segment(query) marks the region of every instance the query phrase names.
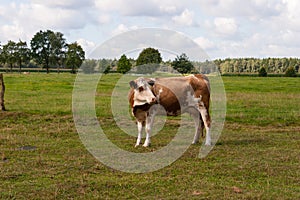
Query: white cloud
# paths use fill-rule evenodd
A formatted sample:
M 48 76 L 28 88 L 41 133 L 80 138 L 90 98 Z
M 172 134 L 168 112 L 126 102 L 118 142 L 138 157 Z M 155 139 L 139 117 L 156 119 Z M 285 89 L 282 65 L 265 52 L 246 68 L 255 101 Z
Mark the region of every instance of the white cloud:
M 111 22 L 111 16 L 108 14 L 101 14 L 100 16 L 99 14 L 98 21 L 100 24 L 107 24 Z
M 112 31 L 112 35 L 117 35 L 121 33 L 126 32 L 130 30 L 134 30 L 138 28 L 137 26 L 133 26 L 127 27 L 127 26 L 123 24 L 119 24 L 117 28 Z
M 285 5 L 285 11 L 284 9 L 280 17 L 281 21 L 284 24 L 282 25 L 288 26 L 288 29 L 298 31 L 300 31 L 300 20 L 299 22 L 300 14 L 299 10 L 300 4 L 300 2 L 297 0 L 283 0 L 283 1 Z
M 170 5 L 172 6 L 159 6 L 160 11 L 163 13 L 172 14 L 177 12 L 177 7 L 175 6 Z
M 55 31 L 62 31 L 65 33 L 75 29 L 83 29 L 89 21 L 94 21 L 88 12 L 86 12 L 86 8 L 74 9 L 73 10 L 72 6 L 79 5 L 81 1 L 71 0 L 62 0 L 57 2 L 51 1 L 40 1 L 34 0 L 30 2 L 17 4 L 13 2 L 6 5 L 0 5 L 0 29 L 1 33 L 0 40 L 16 40 L 20 39 L 24 40 L 28 40 L 32 38 L 33 34 L 40 30 L 51 29 Z M 102 18 L 101 20 L 107 20 Z M 88 5 L 88 1 L 86 5 Z
M 194 12 L 187 9 L 185 9 L 179 16 L 175 16 L 171 19 L 177 24 L 182 25 L 189 26 L 193 25 L 194 19 Z
M 201 37 L 197 37 L 199 38 L 195 38 L 194 40 L 199 46 L 205 50 L 207 50 L 212 49 L 216 47 L 214 43 L 214 42 L 211 41 L 207 38 Z
M 199 45 L 215 57 L 225 57 L 237 55 L 250 56 L 256 56 L 285 55 L 289 53 L 294 55 L 299 54 L 300 40 L 300 13 L 298 9 L 300 5 L 300 1 L 296 0 L 251 0 L 247 1 L 233 0 L 190 0 L 186 1 L 178 0 L 149 0 L 145 1 L 131 0 L 62 0 L 58 1 L 48 0 L 41 1 L 37 0 L 15 1 L 4 0 L 0 5 L 0 40 L 2 44 L 9 40 L 30 40 L 37 31 L 49 29 L 62 32 L 72 41 L 81 38 L 79 43 L 88 51 L 97 41 L 103 41 L 114 35 L 142 27 L 159 27 L 179 31 L 194 38 Z
M 160 12 L 159 5 L 155 4 L 153 0 L 147 1 L 143 1 L 129 0 L 123 1 L 125 0 L 96 0 L 95 2 L 96 6 L 99 10 L 107 12 L 111 11 L 112 12 L 116 12 L 124 16 L 155 16 L 159 15 Z
M 236 34 L 238 27 L 234 18 L 233 18 L 218 17 L 214 19 L 215 30 L 219 35 L 227 37 L 227 36 L 231 36 L 235 34 Z
M 45 28 L 49 27 L 51 28 L 62 29 L 66 28 L 71 29 L 76 29 L 83 28 L 85 24 L 85 16 L 80 11 L 65 9 L 53 9 L 48 7 L 42 6 L 44 5 L 33 4 L 31 8 L 24 10 L 24 17 L 29 16 L 30 16 L 29 19 L 34 23 Z
M 81 38 L 77 40 L 77 43 L 82 47 L 86 54 L 86 56 L 89 55 L 96 46 L 94 42 L 86 40 L 87 39 Z
M 32 0 L 30 1 L 34 4 L 37 4 L 42 5 L 47 7 L 58 8 L 76 9 L 80 8 L 81 9 L 85 7 L 89 7 L 94 5 L 94 1 L 92 0 L 83 0 L 85 1 L 79 0 L 61 0 L 57 1 L 51 0 L 42 0 L 44 1 L 36 0 Z
M 100 10 L 106 12 L 115 12 L 121 14 L 119 15 L 128 16 L 146 16 L 150 17 L 167 16 L 172 16 L 181 13 L 185 8 L 188 2 L 184 2 L 180 0 L 163 0 L 165 1 L 157 0 L 149 0 L 145 1 L 131 0 L 96 0 L 95 3 L 96 7 Z
M 216 17 L 245 17 L 251 19 L 256 20 L 263 17 L 267 17 L 279 15 L 281 11 L 283 5 L 282 0 L 250 0 L 246 1 L 234 0 L 224 0 L 204 1 L 204 0 L 199 2 L 201 10 L 207 14 L 212 15 Z
M 0 27 L 1 36 L 0 38 L 2 42 L 7 42 L 9 40 L 18 41 L 20 39 L 24 41 L 29 39 L 28 35 L 25 33 L 24 32 L 23 28 L 15 24 L 11 24 L 13 25 L 5 25 Z

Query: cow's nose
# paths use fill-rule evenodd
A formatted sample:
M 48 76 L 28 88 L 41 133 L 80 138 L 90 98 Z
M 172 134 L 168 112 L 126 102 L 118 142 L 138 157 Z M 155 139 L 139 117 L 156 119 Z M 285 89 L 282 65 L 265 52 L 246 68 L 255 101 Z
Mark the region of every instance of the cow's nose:
M 156 98 L 154 98 L 156 97 L 152 98 L 151 102 L 156 102 Z

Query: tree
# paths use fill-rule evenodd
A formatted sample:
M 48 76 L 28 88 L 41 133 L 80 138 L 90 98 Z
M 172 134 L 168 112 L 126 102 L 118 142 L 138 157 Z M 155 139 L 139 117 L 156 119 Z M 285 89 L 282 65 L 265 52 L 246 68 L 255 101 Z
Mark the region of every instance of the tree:
M 265 68 L 263 66 L 259 71 L 259 77 L 267 77 L 267 72 Z
M 132 66 L 132 63 L 131 65 L 129 58 L 128 60 L 126 56 L 124 53 L 118 61 L 117 66 L 117 72 L 125 74 L 126 72 L 130 71 L 130 70 Z
M 157 69 L 162 61 L 161 55 L 159 51 L 156 49 L 150 47 L 145 49 L 144 49 L 139 55 L 136 62 L 137 68 L 137 72 L 143 74 L 150 73 L 150 74 L 157 70 Z
M 290 67 L 286 70 L 285 75 L 287 77 L 296 77 L 297 76 L 296 71 L 294 67 Z
M 5 63 L 7 63 L 10 67 L 10 71 L 12 71 L 13 66 L 16 62 L 17 61 L 16 54 L 16 44 L 15 42 L 10 40 L 7 44 L 3 46 L 3 48 L 2 53 L 1 53 Z
M 85 58 L 85 53 L 81 46 L 76 42 L 75 42 L 68 45 L 68 49 L 66 55 L 66 66 L 72 69 L 71 73 L 76 73 L 76 70 L 80 67 L 83 62 Z
M 58 32 L 56 33 L 50 30 L 46 30 L 48 31 L 39 31 L 39 32 L 35 34 L 30 43 L 31 44 L 32 56 L 36 61 L 39 64 L 46 68 L 48 74 L 49 70 L 50 64 L 58 64 L 62 58 L 64 54 L 62 49 L 66 47 L 65 40 L 63 37 L 63 34 Z
M 98 65 L 97 60 L 93 59 L 87 59 L 89 60 L 85 60 L 81 65 L 81 68 L 83 72 L 83 73 L 87 74 L 91 74 L 95 72 L 95 69 Z
M 5 109 L 4 100 L 5 86 L 3 78 L 3 74 L 0 74 L 0 107 L 2 111 L 3 111 L 7 110 Z
M 110 72 L 111 68 L 111 66 L 112 60 L 103 58 L 99 60 L 99 72 L 102 73 L 106 74 Z
M 176 57 L 174 61 L 172 63 L 172 67 L 180 73 L 182 74 L 191 73 L 191 71 L 192 71 L 194 67 L 192 63 L 189 60 L 189 59 L 186 54 L 182 53 L 184 54 L 180 54 L 182 55 Z
M 16 53 L 15 51 L 16 60 L 19 66 L 19 72 L 21 73 L 22 64 L 24 63 L 28 63 L 30 60 L 30 50 L 27 45 L 27 43 L 20 40 L 17 44 L 16 42 Z
M 3 51 L 1 43 L 0 44 L 0 65 L 5 64 L 5 60 L 3 54 L 2 53 Z
M 50 42 L 52 47 L 52 51 L 50 57 L 50 62 L 52 65 L 56 65 L 57 67 L 58 73 L 61 66 L 62 66 L 65 61 L 66 54 L 67 48 L 66 39 L 64 38 L 62 33 L 58 32 L 55 33 L 50 35 Z

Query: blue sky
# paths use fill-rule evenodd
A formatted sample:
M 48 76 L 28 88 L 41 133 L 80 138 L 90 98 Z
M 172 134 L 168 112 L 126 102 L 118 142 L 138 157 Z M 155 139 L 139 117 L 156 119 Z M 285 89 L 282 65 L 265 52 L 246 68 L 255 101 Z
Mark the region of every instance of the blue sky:
M 20 39 L 29 42 L 33 35 L 40 30 L 50 30 L 63 32 L 68 42 L 76 41 L 83 46 L 87 54 L 98 45 L 116 35 L 126 31 L 149 27 L 158 28 L 163 28 L 180 32 L 186 35 L 195 41 L 204 49 L 211 59 L 233 57 L 300 57 L 300 14 L 298 10 L 300 6 L 300 1 L 296 0 L 250 0 L 246 1 L 238 0 L 145 0 L 62 0 L 58 1 L 48 0 L 2 0 L 0 7 L 0 38 L 1 44 L 5 44 L 8 40 L 18 41 Z

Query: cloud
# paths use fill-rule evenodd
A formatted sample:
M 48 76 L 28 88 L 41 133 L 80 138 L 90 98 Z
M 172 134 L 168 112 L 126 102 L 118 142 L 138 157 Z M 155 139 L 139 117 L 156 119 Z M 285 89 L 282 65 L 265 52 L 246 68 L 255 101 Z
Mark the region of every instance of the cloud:
M 82 10 L 77 8 L 73 10 L 71 6 L 80 5 L 80 1 L 70 0 L 62 0 L 55 3 L 52 1 L 36 1 L 34 0 L 30 2 L 17 4 L 15 2 L 0 6 L 0 16 L 2 19 L 2 21 L 0 17 L 0 27 L 1 33 L 0 40 L 5 40 L 9 39 L 14 40 L 22 39 L 23 40 L 27 40 L 31 38 L 35 32 L 44 29 L 54 29 L 56 31 L 69 30 L 65 32 L 76 29 L 82 29 L 86 26 L 87 22 L 93 20 L 87 11 L 82 8 Z M 70 4 L 74 3 L 74 5 Z
M 182 25 L 189 26 L 193 25 L 194 19 L 194 12 L 187 9 L 185 9 L 179 16 L 175 16 L 171 19 L 177 24 Z
M 235 35 L 238 29 L 238 27 L 234 18 L 233 18 L 218 17 L 214 19 L 214 24 L 216 33 L 218 33 L 220 35 L 225 37 Z
M 64 29 L 66 28 L 71 29 L 79 29 L 84 27 L 85 26 L 85 22 L 86 16 L 82 13 L 80 11 L 67 9 L 55 9 L 43 6 L 44 5 L 33 4 L 29 9 L 23 10 L 24 12 L 24 17 L 29 16 L 28 18 L 34 23 L 45 28 Z
M 87 39 L 81 38 L 79 39 L 77 39 L 77 43 L 82 47 L 86 54 L 86 56 L 88 56 L 96 46 L 94 42 L 86 40 Z
M 31 3 L 36 4 L 37 4 L 52 8 L 56 8 L 73 9 L 81 9 L 86 7 L 90 7 L 94 6 L 94 0 L 83 0 L 85 1 L 79 0 L 61 0 L 57 1 L 51 0 L 42 0 L 44 1 L 36 0 L 31 0 Z
M 146 1 L 126 0 L 127 1 L 119 0 L 96 0 L 96 5 L 98 9 L 105 12 L 110 11 L 119 13 L 124 16 L 155 16 L 159 14 L 160 10 L 159 11 L 159 6 L 157 5 L 152 1 Z
M 291 30 L 298 31 L 296 32 L 300 31 L 300 20 L 299 22 L 300 14 L 299 10 L 300 4 L 300 2 L 297 0 L 283 0 L 284 6 L 285 4 L 285 8 L 282 12 L 280 16 L 281 17 L 276 19 L 280 22 L 282 27 L 282 25 L 286 27 Z
M 234 0 L 223 0 L 205 1 L 203 0 L 199 2 L 201 10 L 206 13 L 213 16 L 218 17 L 245 17 L 254 20 L 256 20 L 263 17 L 267 17 L 276 16 L 280 14 L 282 9 L 283 3 L 284 0 L 250 0 L 246 1 Z
M 181 2 L 183 1 L 176 0 L 170 1 L 172 0 L 167 0 L 163 1 L 159 0 L 149 0 L 145 1 L 129 0 L 96 0 L 95 3 L 96 7 L 100 10 L 106 12 L 112 12 L 121 14 L 123 16 L 146 16 L 150 17 L 167 16 L 172 16 L 178 14 L 184 10 L 184 3 Z
M 116 29 L 115 28 L 112 32 L 112 35 L 117 35 L 121 33 L 126 32 L 130 30 L 135 30 L 139 28 L 137 26 L 133 26 L 127 27 L 127 26 L 123 24 L 119 24 Z
M 300 32 L 300 13 L 298 9 L 300 5 L 300 1 L 296 0 L 251 0 L 247 1 L 233 0 L 190 0 L 186 1 L 178 0 L 149 0 L 145 1 L 131 0 L 61 0 L 57 1 L 49 0 L 42 1 L 38 0 L 14 1 L 5 0 L 0 5 L 0 40 L 2 44 L 9 40 L 30 40 L 37 31 L 49 29 L 62 32 L 73 41 L 81 37 L 80 42 L 85 49 L 91 49 L 93 42 L 106 40 L 112 36 L 121 33 L 140 27 L 160 27 L 178 31 L 193 37 L 200 46 L 215 57 L 224 57 L 237 55 L 250 56 L 267 56 L 276 54 L 281 55 L 287 55 L 279 49 L 285 50 L 292 55 L 299 54 L 300 39 L 298 36 Z
M 18 41 L 20 39 L 24 41 L 25 40 L 29 39 L 28 35 L 24 32 L 23 28 L 18 25 L 14 24 L 10 25 L 4 25 L 0 27 L 1 37 L 0 35 L 0 39 L 3 43 L 4 41 L 7 42 L 9 40 Z
M 215 42 L 210 41 L 208 38 L 202 37 L 197 37 L 199 38 L 195 38 L 194 40 L 199 46 L 205 50 L 215 49 L 214 48 L 216 47 L 214 43 Z

